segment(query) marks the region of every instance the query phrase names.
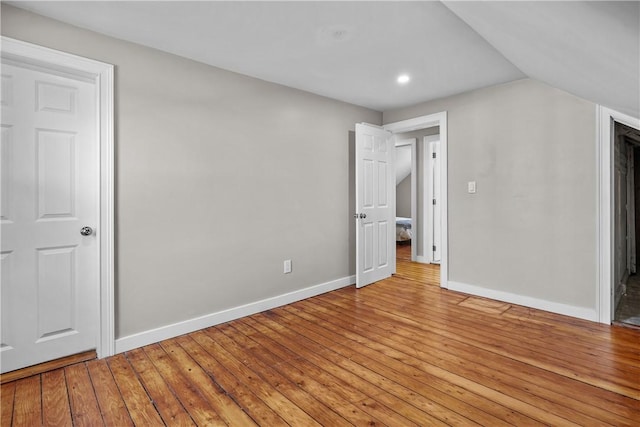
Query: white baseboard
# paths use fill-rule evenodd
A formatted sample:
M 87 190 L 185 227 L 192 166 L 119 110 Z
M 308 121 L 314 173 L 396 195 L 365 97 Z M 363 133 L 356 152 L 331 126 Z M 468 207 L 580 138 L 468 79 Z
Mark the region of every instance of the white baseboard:
M 120 353 L 171 338 L 250 315 L 288 304 L 348 286 L 355 283 L 355 276 L 348 276 L 339 279 L 262 300 L 225 310 L 157 328 L 127 336 L 117 339 L 115 343 L 115 353 Z
M 470 294 L 533 308 L 587 320 L 597 322 L 598 318 L 596 309 L 587 308 L 574 306 L 516 294 L 481 287 L 452 281 L 448 281 L 448 290 L 457 291 Z
M 430 263 L 428 257 L 424 256 L 416 256 L 416 258 L 415 262 L 423 263 L 426 264 Z

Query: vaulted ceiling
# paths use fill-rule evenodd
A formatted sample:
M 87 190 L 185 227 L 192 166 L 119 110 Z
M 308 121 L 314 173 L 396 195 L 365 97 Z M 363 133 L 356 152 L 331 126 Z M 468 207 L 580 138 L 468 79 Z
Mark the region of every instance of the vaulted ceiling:
M 634 116 L 640 116 L 640 2 L 436 2 L 228 2 L 208 1 L 186 2 L 151 1 L 135 2 L 32 2 L 8 1 L 13 5 L 81 27 L 158 49 L 218 67 L 381 111 L 389 110 L 475 89 L 528 77 L 536 79 L 584 98 Z M 395 79 L 404 72 L 411 77 L 408 83 L 400 86 Z

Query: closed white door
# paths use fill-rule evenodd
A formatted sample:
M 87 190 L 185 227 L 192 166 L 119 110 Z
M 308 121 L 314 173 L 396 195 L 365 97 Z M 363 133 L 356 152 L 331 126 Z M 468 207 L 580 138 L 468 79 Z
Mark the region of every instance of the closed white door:
M 391 133 L 373 126 L 356 123 L 356 215 L 356 286 L 361 287 L 391 276 L 395 271 L 395 170 L 394 166 L 395 150 Z
M 432 250 L 431 263 L 440 263 L 441 259 L 441 233 L 442 221 L 441 217 L 442 213 L 441 202 L 441 187 L 440 152 L 440 141 L 433 141 L 430 143 L 431 161 L 431 209 L 431 216 L 432 222 L 431 226 L 432 244 L 431 252 Z
M 95 84 L 21 64 L 4 61 L 2 65 L 1 120 L 1 161 L 1 309 L 0 366 L 2 373 L 61 357 L 96 348 L 99 322 L 99 254 L 96 236 L 98 220 L 99 187 L 97 112 L 97 96 Z

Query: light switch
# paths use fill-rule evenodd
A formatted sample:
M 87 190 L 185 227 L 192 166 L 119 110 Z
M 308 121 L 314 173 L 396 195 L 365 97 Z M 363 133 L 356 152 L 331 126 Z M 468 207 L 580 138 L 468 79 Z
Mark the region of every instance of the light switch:
M 468 194 L 469 192 L 471 194 L 476 193 L 476 181 L 469 181 L 468 184 Z

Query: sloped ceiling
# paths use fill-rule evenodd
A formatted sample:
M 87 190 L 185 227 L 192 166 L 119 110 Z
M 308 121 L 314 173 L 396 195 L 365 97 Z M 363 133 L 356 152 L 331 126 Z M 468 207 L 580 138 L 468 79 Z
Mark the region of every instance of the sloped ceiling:
M 218 67 L 381 111 L 385 111 L 479 88 L 528 77 L 540 80 L 584 98 L 635 116 L 640 116 L 640 10 L 637 2 L 434 2 L 176 2 L 165 1 L 125 2 L 33 2 L 11 1 L 7 3 L 81 27 L 158 49 Z M 399 86 L 395 80 L 400 73 L 410 74 L 411 82 Z
M 446 2 L 445 5 L 464 21 L 526 75 L 586 99 L 640 118 L 640 2 L 506 2 Z
M 396 185 L 403 181 L 411 172 L 412 154 L 410 145 L 406 145 L 402 146 L 396 146 L 396 157 L 395 161 L 396 179 Z

